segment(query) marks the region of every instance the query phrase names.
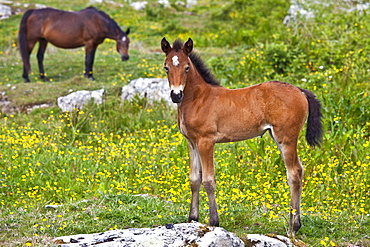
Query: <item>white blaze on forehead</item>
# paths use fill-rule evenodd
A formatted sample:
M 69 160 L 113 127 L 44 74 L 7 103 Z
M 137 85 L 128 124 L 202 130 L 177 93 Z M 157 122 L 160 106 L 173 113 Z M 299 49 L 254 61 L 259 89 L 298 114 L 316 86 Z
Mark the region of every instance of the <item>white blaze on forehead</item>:
M 126 36 L 122 37 L 122 41 L 125 42 L 126 41 L 126 37 L 124 37 Z
M 173 55 L 172 60 L 174 66 L 178 66 L 180 62 L 179 63 L 179 59 L 178 56 L 174 56 Z

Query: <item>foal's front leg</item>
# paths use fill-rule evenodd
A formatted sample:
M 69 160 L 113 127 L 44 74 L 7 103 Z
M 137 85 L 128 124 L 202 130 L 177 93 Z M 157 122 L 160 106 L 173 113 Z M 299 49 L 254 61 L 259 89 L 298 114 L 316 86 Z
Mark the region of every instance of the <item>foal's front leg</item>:
M 198 151 L 194 146 L 190 144 L 190 141 L 188 140 L 189 146 L 188 144 L 190 156 L 190 183 L 192 194 L 191 202 L 190 211 L 188 219 L 188 222 L 194 221 L 198 221 L 199 217 L 199 195 L 200 187 L 202 182 L 202 178 L 201 163 Z

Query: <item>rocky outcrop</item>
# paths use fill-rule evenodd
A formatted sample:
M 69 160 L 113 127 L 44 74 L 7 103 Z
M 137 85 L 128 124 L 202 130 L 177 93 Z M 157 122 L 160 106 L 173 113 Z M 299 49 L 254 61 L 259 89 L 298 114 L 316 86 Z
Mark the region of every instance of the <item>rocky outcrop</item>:
M 104 232 L 91 234 L 83 234 L 58 237 L 53 241 L 61 247 L 74 247 L 81 246 L 86 247 L 90 246 L 105 247 L 174 247 L 187 246 L 210 247 L 299 247 L 307 246 L 301 241 L 297 240 L 293 243 L 287 236 L 275 235 L 247 234 L 240 239 L 234 234 L 220 227 L 212 227 L 196 222 L 191 223 L 169 224 L 154 228 L 134 228 L 123 230 L 112 230 Z
M 53 240 L 62 247 L 86 246 L 91 246 L 130 247 L 174 247 L 185 246 L 214 247 L 242 247 L 246 245 L 244 243 L 240 238 L 220 227 L 212 227 L 196 222 L 191 223 L 169 224 L 154 228 L 135 228 L 123 230 L 113 230 L 101 233 L 89 234 L 84 234 L 59 237 Z

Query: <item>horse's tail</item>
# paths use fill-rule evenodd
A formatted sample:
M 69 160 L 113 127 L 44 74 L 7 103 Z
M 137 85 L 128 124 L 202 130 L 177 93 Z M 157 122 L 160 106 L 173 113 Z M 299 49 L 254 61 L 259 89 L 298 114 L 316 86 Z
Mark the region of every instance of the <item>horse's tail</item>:
M 321 112 L 321 103 L 311 91 L 303 89 L 299 88 L 305 95 L 308 101 L 309 105 L 309 111 L 308 118 L 306 135 L 306 139 L 309 145 L 312 146 L 319 146 L 322 140 L 323 132 L 323 127 L 322 122 L 321 120 L 323 116 Z
M 27 21 L 29 17 L 33 12 L 33 10 L 29 10 L 27 11 L 26 11 L 21 20 L 19 29 L 18 38 L 18 46 L 24 65 L 25 70 L 28 74 L 30 71 L 30 66 L 29 57 L 30 55 L 28 49 L 27 30 Z

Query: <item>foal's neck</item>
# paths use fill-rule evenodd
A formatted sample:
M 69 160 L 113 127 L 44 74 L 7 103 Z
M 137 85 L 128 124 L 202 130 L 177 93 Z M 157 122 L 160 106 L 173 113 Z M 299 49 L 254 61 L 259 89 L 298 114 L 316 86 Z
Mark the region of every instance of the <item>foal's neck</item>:
M 206 82 L 201 75 L 197 70 L 193 64 L 190 64 L 191 68 L 188 73 L 186 80 L 186 84 L 184 90 L 184 97 L 183 101 L 185 102 L 192 101 L 196 98 L 205 90 L 209 91 L 212 86 L 212 85 Z

